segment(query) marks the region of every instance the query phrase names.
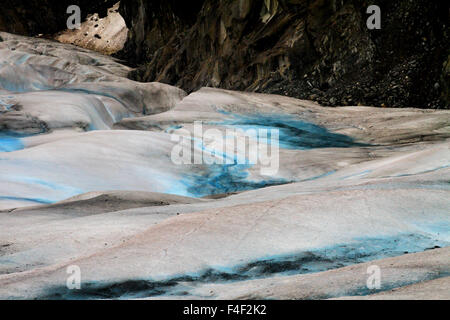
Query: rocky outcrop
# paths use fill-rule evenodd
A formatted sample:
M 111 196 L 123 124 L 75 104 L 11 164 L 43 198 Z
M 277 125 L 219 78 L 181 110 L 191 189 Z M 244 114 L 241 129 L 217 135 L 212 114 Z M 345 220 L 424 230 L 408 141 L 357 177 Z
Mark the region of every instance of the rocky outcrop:
M 2 4 L 0 14 L 0 31 L 9 32 L 24 35 L 34 36 L 40 34 L 52 34 L 65 29 L 68 16 L 66 12 L 69 5 L 76 5 L 80 6 L 83 21 L 89 13 L 99 13 L 100 16 L 106 16 L 108 8 L 115 4 L 118 0 L 104 0 L 100 1 L 80 0 L 61 0 L 57 1 L 47 0 L 10 0 Z
M 127 39 L 127 35 L 128 31 L 124 21 L 120 14 L 118 13 L 119 3 L 118 3 L 108 10 L 108 15 L 101 19 L 97 13 L 90 15 L 87 20 L 82 23 L 80 29 L 66 30 L 57 34 L 54 38 L 59 42 L 71 44 L 99 52 L 109 55 L 117 52 L 123 49 L 124 44 Z
M 136 0 L 122 0 L 120 11 L 130 29 L 128 41 L 121 57 L 140 67 L 132 74 L 132 78 L 143 81 L 160 81 L 179 86 L 190 91 L 206 86 L 274 93 L 315 100 L 325 105 L 368 105 L 392 107 L 420 107 L 429 108 L 448 107 L 448 77 L 442 76 L 443 64 L 449 53 L 448 5 L 443 1 L 407 0 L 393 1 L 381 0 L 376 2 L 382 9 L 382 30 L 369 30 L 365 23 L 369 16 L 366 11 L 371 2 L 363 0 L 200 0 L 184 4 L 159 0 L 148 1 Z

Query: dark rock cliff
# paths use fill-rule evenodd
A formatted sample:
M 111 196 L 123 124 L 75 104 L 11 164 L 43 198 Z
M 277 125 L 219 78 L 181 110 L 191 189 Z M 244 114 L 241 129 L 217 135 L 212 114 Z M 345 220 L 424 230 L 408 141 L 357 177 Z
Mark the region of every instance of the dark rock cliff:
M 312 99 L 326 105 L 368 105 L 394 107 L 408 107 L 441 108 L 449 106 L 449 9 L 447 1 L 410 0 L 387 1 L 341 0 L 201 0 L 187 2 L 160 0 L 122 0 L 120 10 L 130 29 L 128 41 L 121 57 L 140 67 L 130 77 L 143 81 L 159 81 L 177 85 L 189 91 L 205 86 L 283 94 L 301 98 Z M 382 30 L 369 30 L 366 25 L 367 7 L 376 2 L 382 9 Z
M 357 0 L 195 0 L 187 1 L 165 0 L 122 0 L 119 9 L 129 28 L 128 40 L 119 57 L 138 67 L 129 77 L 142 81 L 158 81 L 178 86 L 189 91 L 205 86 L 273 93 L 314 100 L 326 105 L 368 105 L 394 107 L 450 108 L 450 12 L 447 0 L 379 0 L 375 1 Z M 87 14 L 97 12 L 102 16 L 117 0 L 94 1 L 82 0 L 39 1 L 9 0 L 0 10 L 0 30 L 27 35 L 53 34 L 66 28 L 67 5 L 76 4 L 82 8 L 83 19 Z M 381 30 L 369 30 L 366 25 L 367 15 L 366 10 L 373 3 L 381 7 L 382 19 Z

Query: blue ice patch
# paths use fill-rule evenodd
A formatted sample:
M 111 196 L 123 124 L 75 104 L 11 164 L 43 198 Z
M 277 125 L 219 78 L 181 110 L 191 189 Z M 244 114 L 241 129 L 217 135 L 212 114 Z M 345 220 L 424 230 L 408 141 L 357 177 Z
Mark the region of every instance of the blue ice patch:
M 10 152 L 20 150 L 25 148 L 24 144 L 23 144 L 19 135 L 11 134 L 0 133 L 0 152 Z
M 230 116 L 229 120 L 213 123 L 219 125 L 224 125 L 231 128 L 242 129 L 245 131 L 249 129 L 256 129 L 258 133 L 258 140 L 266 137 L 260 137 L 258 129 L 264 129 L 268 130 L 279 129 L 279 144 L 280 148 L 289 149 L 303 149 L 326 148 L 346 148 L 365 145 L 354 141 L 351 137 L 344 135 L 330 132 L 325 128 L 298 119 L 293 116 L 278 114 L 261 114 L 239 115 L 222 112 Z
M 231 193 L 258 189 L 270 186 L 285 184 L 292 182 L 284 179 L 273 179 L 254 181 L 248 180 L 249 175 L 248 170 L 251 166 L 249 165 L 237 164 L 225 165 L 215 164 L 207 167 L 203 172 L 193 173 L 185 176 L 181 182 L 185 185 L 188 195 L 192 197 L 202 197 L 212 195 Z
M 190 272 L 179 274 L 170 274 L 151 279 L 131 279 L 120 282 L 103 282 L 95 281 L 84 283 L 82 290 L 68 290 L 65 286 L 49 287 L 44 295 L 38 298 L 43 299 L 123 299 L 178 295 L 182 292 L 188 291 L 196 284 L 229 283 L 233 282 L 268 278 L 276 276 L 281 276 L 316 273 L 375 260 L 399 256 L 408 253 L 421 252 L 428 249 L 448 246 L 449 243 L 438 238 L 420 234 L 399 234 L 394 236 L 361 238 L 345 243 L 289 254 L 283 254 L 263 257 L 237 265 L 213 266 L 194 272 Z M 401 279 L 386 283 L 381 290 L 389 290 L 393 288 L 411 284 L 421 280 L 413 277 L 409 279 Z M 365 281 L 355 290 L 354 295 L 368 294 Z M 430 280 L 436 278 L 448 276 L 448 273 L 429 273 Z M 339 295 L 347 295 L 344 291 Z
M 364 145 L 354 142 L 352 138 L 341 134 L 333 133 L 322 127 L 289 116 L 276 114 L 269 115 L 265 114 L 240 115 L 223 112 L 231 119 L 210 124 L 226 126 L 231 129 L 254 130 L 259 141 L 269 145 L 273 143 L 270 130 L 279 130 L 279 147 L 286 149 L 300 149 L 329 148 L 333 147 L 346 148 Z M 294 182 L 274 177 L 268 180 L 248 181 L 248 169 L 252 167 L 248 162 L 238 161 L 234 155 L 228 155 L 216 150 L 207 150 L 201 141 L 195 146 L 227 161 L 232 160 L 235 164 L 218 164 L 210 165 L 189 175 L 185 175 L 181 183 L 186 186 L 187 196 L 200 197 L 211 195 L 245 191 Z M 333 171 L 307 180 L 318 179 L 333 174 Z M 260 132 L 268 132 L 269 136 L 260 136 Z M 266 131 L 258 131 L 262 128 Z

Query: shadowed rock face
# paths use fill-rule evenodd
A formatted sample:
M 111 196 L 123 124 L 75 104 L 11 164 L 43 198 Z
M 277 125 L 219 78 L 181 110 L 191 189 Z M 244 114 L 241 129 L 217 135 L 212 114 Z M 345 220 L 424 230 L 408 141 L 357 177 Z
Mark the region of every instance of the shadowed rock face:
M 446 1 L 407 0 L 395 1 L 381 0 L 377 2 L 382 11 L 382 29 L 370 31 L 366 28 L 367 9 L 371 2 L 364 0 L 197 0 L 188 2 L 153 0 L 122 0 L 119 9 L 130 30 L 124 50 L 118 54 L 132 65 L 141 67 L 131 73 L 131 78 L 141 81 L 158 81 L 179 86 L 188 91 L 193 91 L 205 86 L 280 94 L 317 101 L 323 105 L 365 105 L 394 107 L 448 108 L 450 104 L 449 95 L 450 80 L 448 71 L 449 41 L 449 13 Z M 0 14 L 0 30 L 26 35 L 53 34 L 66 29 L 67 5 L 76 4 L 81 7 L 83 21 L 89 13 L 98 13 L 101 18 L 116 1 L 33 1 L 13 0 L 4 5 Z M 82 36 L 78 43 L 70 36 L 68 42 L 86 46 L 83 42 L 93 42 L 87 47 L 97 49 L 99 43 L 108 46 L 117 40 L 116 32 L 96 35 L 95 29 L 90 37 Z M 112 53 L 117 49 L 102 51 Z
M 382 10 L 382 30 L 369 31 L 366 26 L 366 9 L 372 2 L 361 0 L 326 1 L 288 0 L 241 0 L 237 1 L 221 0 L 199 0 L 189 4 L 189 8 L 172 1 L 157 1 L 123 0 L 120 10 L 130 29 L 128 42 L 122 56 L 134 64 L 142 65 L 131 77 L 145 81 L 160 81 L 179 86 L 189 91 L 205 86 L 283 94 L 295 97 L 312 99 L 326 105 L 366 105 L 396 107 L 448 107 L 448 74 L 443 64 L 449 53 L 449 44 L 448 8 L 445 1 L 377 1 Z
M 195 23 L 197 15 L 205 0 L 197 0 L 186 2 L 172 0 L 160 1 L 131 0 L 133 1 L 122 1 L 119 9 L 122 16 L 126 18 L 126 22 L 128 27 L 132 26 L 128 35 L 128 41 L 121 55 L 130 63 L 134 65 L 140 64 L 150 60 L 156 51 L 166 45 L 174 36 L 183 34 L 191 26 Z

